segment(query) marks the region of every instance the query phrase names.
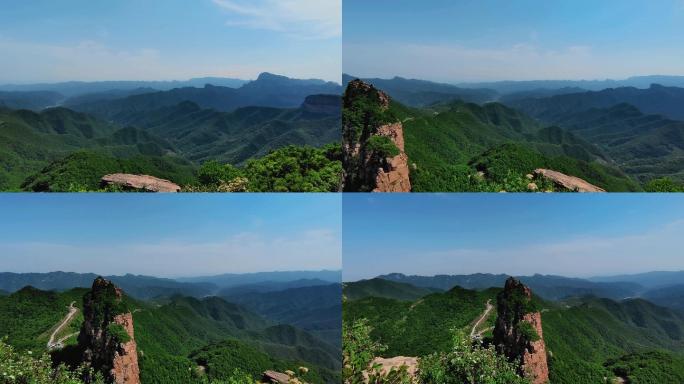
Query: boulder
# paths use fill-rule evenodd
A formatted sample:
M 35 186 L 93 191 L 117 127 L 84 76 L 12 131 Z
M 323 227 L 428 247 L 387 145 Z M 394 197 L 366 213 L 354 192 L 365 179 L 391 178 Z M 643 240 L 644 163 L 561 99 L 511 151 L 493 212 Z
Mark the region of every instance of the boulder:
M 141 190 L 151 192 L 180 192 L 181 187 L 174 183 L 168 180 L 162 179 L 147 175 L 140 175 L 117 173 L 103 176 L 100 183 L 104 186 L 108 186 L 112 185 L 119 186 L 125 189 Z
M 546 169 L 541 169 L 541 168 L 534 171 L 535 175 L 546 178 L 555 184 L 570 191 L 581 192 L 607 192 L 603 189 L 593 185 L 582 179 L 577 177 L 567 175 L 557 171 Z

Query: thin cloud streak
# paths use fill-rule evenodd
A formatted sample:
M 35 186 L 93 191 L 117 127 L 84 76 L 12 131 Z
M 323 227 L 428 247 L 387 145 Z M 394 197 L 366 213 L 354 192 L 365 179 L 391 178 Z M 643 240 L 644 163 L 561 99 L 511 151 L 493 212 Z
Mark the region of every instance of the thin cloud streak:
M 91 272 L 110 275 L 127 273 L 142 274 L 163 277 L 207 275 L 225 273 L 242 273 L 283 270 L 302 270 L 341 269 L 341 245 L 339 236 L 335 231 L 323 228 L 307 230 L 291 237 L 267 237 L 257 233 L 247 232 L 231 235 L 220 241 L 202 243 L 169 239 L 150 244 L 140 243 L 123 244 L 117 243 L 84 246 L 76 244 L 31 242 L 10 244 L 0 244 L 0 253 L 3 257 L 0 261 L 0 271 L 21 272 L 48 272 L 58 270 L 80 272 Z
M 252 0 L 248 1 L 232 0 L 213 0 L 214 3 L 229 13 L 234 17 L 226 21 L 226 25 L 256 29 L 269 30 L 287 34 L 293 37 L 307 39 L 324 39 L 340 37 L 342 30 L 342 6 L 340 0 L 262 0 L 258 1 Z
M 588 80 L 612 78 L 624 78 L 636 75 L 663 74 L 684 75 L 684 72 L 678 64 L 684 58 L 678 57 L 676 52 L 672 53 L 673 57 L 657 57 L 644 53 L 634 57 L 625 54 L 597 51 L 589 45 L 573 45 L 551 50 L 543 49 L 533 43 L 521 43 L 497 49 L 487 48 L 475 48 L 454 44 L 382 44 L 344 43 L 343 67 L 345 72 L 353 75 L 365 77 L 382 77 L 399 76 L 449 82 L 475 82 L 479 81 L 564 79 L 571 80 Z
M 571 277 L 583 277 L 637 273 L 656 270 L 684 270 L 684 262 L 680 255 L 681 234 L 684 233 L 684 220 L 676 221 L 642 234 L 626 236 L 606 237 L 597 237 L 587 236 L 553 243 L 531 244 L 515 248 L 493 249 L 449 249 L 441 251 L 415 252 L 400 251 L 394 256 L 392 265 L 374 264 L 352 266 L 345 262 L 344 277 L 346 282 L 393 272 L 422 275 L 487 273 L 516 275 L 545 274 L 561 275 Z M 368 252 L 378 254 L 380 250 L 371 250 Z

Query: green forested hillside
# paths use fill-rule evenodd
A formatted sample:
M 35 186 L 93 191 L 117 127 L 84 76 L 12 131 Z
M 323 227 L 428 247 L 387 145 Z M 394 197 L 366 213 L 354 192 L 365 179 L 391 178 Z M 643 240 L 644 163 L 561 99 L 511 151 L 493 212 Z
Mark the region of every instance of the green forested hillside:
M 474 104 L 458 103 L 422 110 L 409 109 L 393 102 L 390 111 L 398 120 L 403 122 L 406 150 L 410 163 L 415 165 L 411 175 L 413 191 L 438 191 L 491 190 L 525 188 L 528 182 L 524 177 L 536 168 L 549 168 L 585 179 L 591 183 L 612 191 L 623 191 L 636 190 L 640 187 L 617 169 L 606 165 L 605 155 L 595 146 L 571 133 L 555 127 L 543 127 L 535 121 L 515 110 L 496 103 L 479 106 Z M 474 174 L 478 171 L 483 172 L 485 180 L 478 180 Z
M 120 116 L 124 116 L 132 113 L 150 111 L 165 107 L 173 106 L 186 101 L 194 103 L 204 108 L 227 112 L 244 107 L 253 106 L 283 108 L 291 108 L 299 106 L 307 96 L 317 94 L 326 94 L 339 95 L 342 91 L 338 84 L 316 80 L 309 80 L 293 79 L 268 73 L 263 73 L 255 80 L 236 88 L 213 85 L 209 82 L 197 86 L 177 88 L 164 91 L 146 93 L 110 100 L 87 101 L 80 104 L 71 104 L 71 108 L 107 119 L 115 120 Z
M 239 88 L 213 86 L 181 88 L 158 92 L 151 89 L 111 89 L 95 94 L 81 95 L 69 102 L 69 108 L 59 107 L 45 109 L 38 112 L 10 109 L 4 105 L 21 106 L 14 104 L 0 104 L 0 190 L 64 191 L 99 190 L 99 179 L 107 173 L 142 173 L 170 180 L 182 186 L 192 185 L 191 191 L 334 191 L 338 189 L 340 168 L 329 151 L 321 152 L 314 148 L 339 142 L 341 135 L 339 85 L 318 80 L 299 80 L 263 73 L 258 79 Z M 223 180 L 227 186 L 220 188 L 198 182 L 195 174 L 203 164 L 213 162 L 248 168 L 250 185 L 246 186 L 244 180 Z M 30 93 L 32 98 L 38 100 L 42 94 Z M 258 159 L 262 162 L 249 162 Z
M 334 346 L 341 347 L 341 286 L 337 284 L 308 286 L 265 292 L 236 290 L 226 293 L 222 296 L 228 301 L 237 303 L 266 318 L 278 323 L 289 324 L 308 331 Z
M 392 299 L 402 301 L 413 301 L 432 293 L 441 291 L 435 288 L 427 288 L 414 286 L 410 284 L 397 282 L 380 278 L 373 278 L 375 279 L 364 280 L 353 282 L 344 283 L 343 295 L 345 300 L 356 300 L 368 297 L 372 297 Z
M 606 378 L 619 377 L 629 383 L 679 383 L 684 375 L 684 315 L 641 299 L 617 301 L 585 297 L 558 302 L 538 301 L 542 317 L 543 335 L 548 353 L 551 384 L 604 383 Z M 448 350 L 452 334 L 448 331 L 454 327 L 469 331 L 474 321 L 483 312 L 486 301 L 496 296 L 497 288 L 481 292 L 466 290 L 457 287 L 448 292 L 429 295 L 413 302 L 372 297 L 344 301 L 343 316 L 346 325 L 365 317 L 372 329 L 371 339 L 389 346 L 382 356 L 423 356 L 432 352 Z
M 603 109 L 612 107 L 623 103 L 633 105 L 645 114 L 657 114 L 677 120 L 684 120 L 684 112 L 681 107 L 684 100 L 684 88 L 678 87 L 669 87 L 656 84 L 651 84 L 649 88 L 644 89 L 629 87 L 607 88 L 600 91 L 574 93 L 543 98 L 530 98 L 511 101 L 510 105 L 545 121 L 563 116 L 568 117 L 578 113 L 592 109 Z
M 494 300 L 499 289 L 490 289 L 479 292 L 455 287 L 447 292 L 430 294 L 413 302 L 373 297 L 368 297 L 357 300 L 348 300 L 343 303 L 343 321 L 350 324 L 359 319 L 366 318 L 374 329 L 370 336 L 388 347 L 382 356 L 423 356 L 437 351 L 446 353 L 452 346 L 452 332 L 454 328 L 461 329 L 474 322 L 485 309 L 487 300 Z
M 339 348 L 329 345 L 310 333 L 290 326 L 278 326 L 240 306 L 215 297 L 200 299 L 177 296 L 162 304 L 147 303 L 129 298 L 125 299 L 134 316 L 135 337 L 138 347 L 141 378 L 144 383 L 201 383 L 201 375 L 197 375 L 198 358 L 202 355 L 223 368 L 211 373 L 226 372 L 232 374 L 235 368 L 243 368 L 250 361 L 236 353 L 242 350 L 268 358 L 280 368 L 296 369 L 301 365 L 311 369 L 310 376 L 317 382 L 333 383 L 339 378 L 340 358 Z M 87 289 L 76 289 L 60 293 L 41 291 L 31 288 L 26 288 L 8 296 L 0 296 L 0 334 L 9 336 L 6 342 L 22 350 L 44 351 L 50 330 L 66 315 L 69 303 L 74 302 L 79 309 Z M 70 327 L 77 331 L 83 318 L 78 316 Z M 256 376 L 260 372 L 248 371 L 250 375 Z M 235 348 L 224 351 L 222 346 Z M 222 358 L 233 355 L 232 360 Z M 230 361 L 235 361 L 235 366 L 230 366 Z

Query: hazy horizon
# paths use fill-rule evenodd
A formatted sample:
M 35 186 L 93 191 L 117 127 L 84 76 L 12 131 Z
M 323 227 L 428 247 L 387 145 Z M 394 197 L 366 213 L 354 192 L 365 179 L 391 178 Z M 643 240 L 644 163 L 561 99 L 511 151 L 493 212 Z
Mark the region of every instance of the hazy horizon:
M 341 0 L 205 0 L 190 2 L 179 0 L 96 2 L 85 0 L 72 0 L 68 5 L 47 0 L 35 0 L 7 5 L 0 14 L 0 47 L 6 59 L 0 62 L 0 84 L 51 83 L 76 80 L 88 81 L 105 80 L 113 81 L 164 80 L 198 77 L 192 74 L 201 73 L 202 77 L 255 78 L 261 72 L 277 73 L 296 78 L 316 78 L 339 82 L 341 70 Z
M 613 194 L 609 195 L 587 194 L 572 195 L 566 194 L 418 194 L 408 197 L 399 195 L 375 196 L 347 195 L 343 196 L 343 281 L 355 281 L 393 272 L 416 275 L 492 273 L 519 276 L 538 274 L 585 278 L 660 271 L 678 271 L 684 269 L 684 262 L 681 258 L 681 235 L 684 231 L 684 199 L 679 195 Z
M 327 80 L 319 78 L 303 78 L 287 76 L 279 73 L 267 72 L 261 72 L 252 78 L 239 78 L 235 77 L 213 76 L 209 75 L 203 76 L 202 75 L 183 78 L 157 79 L 138 79 L 134 80 L 128 79 L 112 80 L 108 79 L 94 80 L 80 80 L 76 79 L 50 82 L 24 82 L 0 83 L 0 87 L 7 86 L 16 86 L 37 85 L 44 84 L 49 85 L 63 83 L 96 83 L 119 82 L 159 82 L 163 83 L 184 82 L 200 79 L 212 78 L 221 79 L 238 80 L 248 82 L 257 80 L 258 76 L 264 73 L 268 73 L 279 76 L 285 76 L 291 79 L 304 80 L 319 80 L 341 84 L 339 80 Z
M 118 274 L 90 272 L 76 272 L 72 271 L 56 270 L 45 272 L 38 272 L 26 271 L 20 272 L 4 270 L 0 270 L 0 273 L 29 274 L 71 273 L 80 274 L 92 274 L 104 277 L 112 276 L 121 277 L 128 275 L 165 279 L 178 280 L 176 279 L 201 278 L 207 278 L 225 275 L 241 275 L 264 274 L 289 273 L 301 273 L 330 272 L 341 272 L 341 269 L 299 269 L 295 270 L 263 270 L 251 272 L 237 273 L 228 271 L 224 272 L 216 272 L 215 274 L 207 275 L 189 275 L 167 276 L 160 276 L 145 274 L 140 274 L 123 272 Z
M 108 275 L 134 274 L 161 277 L 209 276 L 226 273 L 248 273 L 278 270 L 341 270 L 341 197 L 334 194 L 301 195 L 297 194 L 186 194 L 177 196 L 137 194 L 70 194 L 54 195 L 32 194 L 8 194 L 0 203 L 3 220 L 0 226 L 0 271 L 44 273 L 57 270 Z
M 405 0 L 380 0 L 372 2 L 361 0 L 346 0 L 343 5 L 343 71 L 363 77 L 386 77 L 392 75 L 450 83 L 503 81 L 507 80 L 562 79 L 570 80 L 624 78 L 634 74 L 662 74 L 683 75 L 684 48 L 678 39 L 684 32 L 684 3 L 680 0 L 665 0 L 644 5 L 640 0 L 550 2 L 539 0 L 524 0 L 513 2 L 501 0 L 475 1 L 434 0 L 428 3 Z
M 383 276 L 399 273 L 408 276 L 433 277 L 444 275 L 450 276 L 457 275 L 465 275 L 465 276 L 478 274 L 491 275 L 506 275 L 514 277 L 521 277 L 538 275 L 545 276 L 553 276 L 569 278 L 586 279 L 601 278 L 618 276 L 629 275 L 638 275 L 652 273 L 671 273 L 684 272 L 684 269 L 676 269 L 674 270 L 645 270 L 641 272 L 636 272 L 624 274 L 600 275 L 577 276 L 558 274 L 543 274 L 539 273 L 521 274 L 516 274 L 481 272 L 476 272 L 464 274 L 460 274 L 454 273 L 450 274 L 446 273 L 440 273 L 424 275 L 422 274 L 412 274 L 397 272 L 390 272 L 382 273 L 372 277 L 362 278 L 354 280 L 347 280 L 343 279 L 343 283 L 348 283 L 374 279 Z
M 390 80 L 394 78 L 402 78 L 410 80 L 416 80 L 433 82 L 438 83 L 454 85 L 465 84 L 490 83 L 517 82 L 619 82 L 632 79 L 639 78 L 666 77 L 680 77 L 684 78 L 684 74 L 678 75 L 658 74 L 629 75 L 625 77 L 615 78 L 581 78 L 577 79 L 561 78 L 536 78 L 525 80 L 518 80 L 506 79 L 500 80 L 466 81 L 455 81 L 444 80 L 446 81 L 432 80 L 415 77 L 407 77 L 391 74 L 383 76 L 358 76 L 357 74 L 345 72 L 342 74 L 357 78 L 376 78 L 386 80 Z

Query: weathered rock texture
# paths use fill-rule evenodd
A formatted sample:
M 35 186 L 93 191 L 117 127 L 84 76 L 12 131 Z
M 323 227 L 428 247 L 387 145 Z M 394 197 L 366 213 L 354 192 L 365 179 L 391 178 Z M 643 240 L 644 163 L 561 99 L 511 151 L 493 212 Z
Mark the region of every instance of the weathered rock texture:
M 541 384 L 548 383 L 549 377 L 546 348 L 543 337 L 541 314 L 534 306 L 532 302 L 532 295 L 530 289 L 514 278 L 509 278 L 506 282 L 504 290 L 497 297 L 497 317 L 494 330 L 494 343 L 498 351 L 506 356 L 508 360 L 518 364 L 518 373 L 527 378 L 534 384 Z
M 121 290 L 108 280 L 99 277 L 94 281 L 91 291 L 84 296 L 83 309 L 84 320 L 78 338 L 79 346 L 83 351 L 83 362 L 102 374 L 108 382 L 119 384 L 140 384 L 137 348 L 134 336 L 134 327 L 132 315 L 124 306 Z M 87 383 L 93 378 L 86 378 Z
M 117 173 L 106 175 L 101 178 L 101 185 L 106 186 L 114 185 L 127 189 L 141 190 L 151 192 L 180 192 L 181 187 L 174 183 L 168 180 L 162 179 L 147 175 L 138 175 Z
M 344 191 L 401 192 L 411 192 L 408 159 L 404 147 L 403 126 L 401 122 L 389 121 L 386 113 L 389 108 L 390 100 L 389 95 L 358 79 L 350 82 L 346 90 L 343 101 L 343 147 Z M 400 152 L 395 156 L 387 157 L 373 149 L 368 144 L 372 136 L 388 137 Z
M 583 192 L 605 192 L 605 190 L 599 187 L 595 186 L 580 178 L 563 174 L 563 173 L 547 169 L 537 169 L 533 172 L 538 176 L 543 177 L 551 181 L 555 184 L 570 191 Z
M 371 367 L 379 365 L 381 374 L 385 375 L 394 369 L 395 370 L 399 370 L 405 366 L 408 374 L 412 379 L 416 378 L 418 367 L 418 358 L 414 357 L 396 356 L 397 357 L 386 358 L 376 357 L 371 363 Z M 368 375 L 364 375 L 365 379 L 368 380 Z
M 261 382 L 271 384 L 287 384 L 290 382 L 290 378 L 287 374 L 274 371 L 268 370 L 263 373 Z

